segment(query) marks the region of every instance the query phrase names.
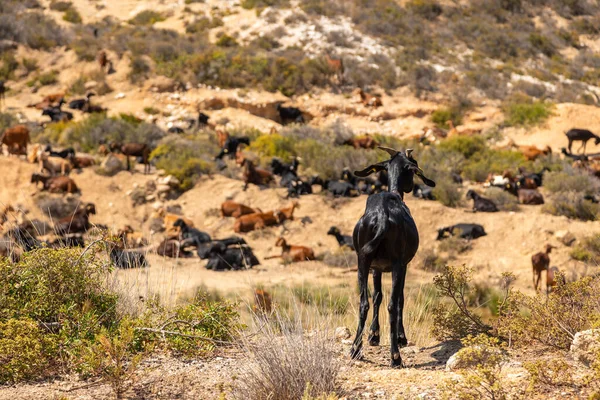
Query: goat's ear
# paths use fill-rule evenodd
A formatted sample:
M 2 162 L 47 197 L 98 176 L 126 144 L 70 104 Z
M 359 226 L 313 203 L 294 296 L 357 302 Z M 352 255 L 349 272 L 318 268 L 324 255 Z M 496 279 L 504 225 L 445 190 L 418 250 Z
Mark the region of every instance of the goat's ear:
M 371 174 L 377 172 L 388 169 L 387 168 L 387 162 L 382 162 L 380 163 L 374 164 L 360 171 L 354 171 L 354 175 L 358 177 L 366 177 Z
M 436 183 L 432 180 L 426 177 L 425 177 L 423 172 L 419 167 L 415 166 L 411 168 L 414 171 L 415 175 L 419 176 L 424 183 L 428 186 L 431 187 L 435 187 L 436 185 Z

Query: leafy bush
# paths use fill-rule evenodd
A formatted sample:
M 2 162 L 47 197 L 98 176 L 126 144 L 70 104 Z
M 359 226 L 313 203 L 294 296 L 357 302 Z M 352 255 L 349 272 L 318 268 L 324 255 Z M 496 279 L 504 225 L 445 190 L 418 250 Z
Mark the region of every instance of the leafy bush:
M 48 366 L 51 357 L 56 350 L 53 346 L 52 340 L 45 335 L 38 323 L 28 318 L 18 319 L 11 318 L 4 321 L 0 320 L 0 383 L 13 383 L 43 375 L 45 370 Z
M 27 71 L 29 73 L 33 72 L 38 70 L 39 66 L 37 60 L 34 58 L 30 58 L 24 57 L 22 60 L 22 64 L 23 66 Z
M 591 328 L 600 322 L 600 301 L 600 277 L 586 277 L 574 282 L 564 282 L 564 276 L 558 276 L 559 283 L 546 299 L 545 295 L 529 296 L 518 293 L 508 299 L 506 306 L 498 325 L 498 332 L 506 337 L 510 337 L 515 345 L 522 346 L 535 342 L 557 349 L 568 350 L 576 333 Z
M 462 195 L 460 191 L 459 192 L 460 185 L 453 183 L 451 179 L 447 178 L 446 179 L 436 180 L 436 186 L 433 190 L 433 194 L 438 201 L 444 205 L 448 207 L 458 207 L 462 202 Z
M 15 41 L 35 49 L 43 49 L 47 50 L 56 46 L 66 45 L 69 41 L 69 37 L 66 31 L 61 28 L 51 17 L 45 15 L 40 11 L 30 9 L 41 8 L 39 3 L 30 1 L 22 1 L 4 0 L 0 6 L 0 25 L 2 28 L 0 31 L 0 40 Z
M 71 2 L 69 1 L 52 1 L 49 7 L 50 9 L 55 11 L 64 12 L 71 8 L 73 6 Z
M 13 115 L 8 113 L 0 112 L 0 132 L 4 132 L 5 129 L 10 127 L 16 124 L 17 120 Z
M 1 64 L 0 65 L 0 80 L 7 80 L 11 79 L 14 73 L 17 69 L 19 64 L 12 52 L 4 52 L 0 59 Z
M 451 308 L 441 303 L 433 309 L 434 319 L 434 326 L 432 332 L 434 336 L 440 340 L 451 339 L 460 339 L 472 335 L 476 335 L 490 332 L 491 327 L 484 323 L 481 318 L 470 310 L 467 305 L 467 295 L 472 289 L 469 283 L 472 278 L 472 271 L 468 268 L 464 266 L 460 267 L 455 267 L 447 266 L 442 273 L 434 277 L 434 283 L 440 294 L 451 299 L 454 304 Z
M 592 203 L 591 201 L 585 200 L 583 195 L 581 193 L 573 192 L 559 192 L 559 193 L 551 197 L 550 201 L 545 204 L 542 209 L 543 211 L 552 215 L 565 216 L 572 219 L 577 219 L 585 221 L 595 221 L 600 219 L 600 205 Z
M 138 83 L 148 78 L 148 75 L 150 71 L 150 66 L 143 57 L 136 56 L 131 59 L 131 68 L 127 76 L 131 83 Z
M 218 153 L 218 146 L 207 141 L 208 140 L 191 139 L 187 139 L 176 136 L 169 136 L 159 143 L 155 150 L 151 154 L 151 160 L 154 160 L 157 168 L 165 170 L 167 174 L 175 176 L 180 182 L 180 190 L 184 191 L 192 188 L 201 175 L 211 173 L 214 169 L 214 165 L 212 161 L 214 155 Z
M 216 41 L 216 45 L 222 47 L 234 47 L 238 46 L 236 39 L 226 34 L 224 34 Z
M 414 13 L 428 20 L 433 20 L 443 13 L 442 7 L 434 0 L 411 0 L 406 4 L 406 8 L 410 10 Z
M 553 105 L 544 101 L 534 100 L 526 96 L 515 96 L 504 103 L 502 108 L 505 115 L 505 123 L 509 126 L 525 126 L 538 125 L 546 121 L 552 114 Z
M 211 19 L 207 17 L 203 17 L 194 20 L 190 23 L 186 24 L 186 33 L 191 34 L 195 34 L 204 32 L 210 29 L 218 27 L 223 25 L 223 20 L 214 17 Z
M 571 258 L 580 261 L 594 265 L 600 265 L 600 234 L 597 234 L 584 238 L 581 243 L 576 246 L 570 253 Z
M 440 149 L 454 152 L 462 154 L 467 159 L 478 153 L 483 153 L 487 149 L 487 145 L 484 138 L 480 136 L 474 136 L 470 137 L 466 136 L 456 136 L 447 139 L 441 142 L 439 146 Z
M 80 13 L 74 8 L 68 8 L 65 12 L 63 16 L 63 20 L 71 23 L 78 24 L 82 23 L 82 19 Z
M 44 86 L 56 84 L 58 81 L 58 72 L 54 70 L 51 71 L 47 72 L 40 75 L 34 80 L 28 82 L 29 87 L 30 86 L 34 86 L 36 82 L 40 84 L 38 85 Z
M 260 10 L 267 7 L 285 7 L 289 6 L 289 0 L 244 0 L 241 2 L 241 6 L 246 9 L 252 9 L 256 8 Z
M 448 121 L 452 121 L 455 126 L 462 124 L 462 114 L 459 110 L 455 109 L 447 108 L 442 108 L 434 111 L 431 116 L 432 122 L 438 126 L 445 129 L 449 129 Z
M 553 193 L 568 192 L 572 192 L 590 195 L 596 193 L 600 188 L 600 180 L 583 171 L 568 167 L 563 170 L 554 172 L 552 171 L 545 174 L 544 179 L 544 187 L 549 191 Z
M 67 197 L 60 195 L 55 195 L 45 192 L 41 192 L 34 197 L 34 202 L 41 211 L 51 219 L 58 219 L 67 217 L 72 215 L 80 204 L 82 200 L 78 197 Z
M 498 207 L 502 211 L 519 211 L 519 202 L 517 197 L 502 189 L 494 187 L 489 187 L 485 192 L 484 196 L 488 198 L 494 202 Z
M 138 25 L 147 26 L 155 24 L 153 23 L 164 21 L 166 17 L 162 13 L 151 10 L 144 10 L 135 15 L 134 17 L 129 20 L 129 23 L 133 25 Z

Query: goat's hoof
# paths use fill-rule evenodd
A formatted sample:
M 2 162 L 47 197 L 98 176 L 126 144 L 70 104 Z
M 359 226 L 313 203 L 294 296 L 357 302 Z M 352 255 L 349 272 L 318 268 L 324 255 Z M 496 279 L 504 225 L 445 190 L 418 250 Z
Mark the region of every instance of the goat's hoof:
M 368 342 L 370 346 L 379 346 L 380 342 L 380 338 L 379 334 L 371 333 L 368 338 Z
M 404 368 L 404 365 L 402 361 L 401 357 L 399 353 L 397 353 L 393 355 L 391 360 L 390 365 L 393 368 Z
M 398 346 L 401 348 L 407 347 L 408 346 L 408 342 L 406 338 L 405 337 L 401 337 L 399 338 L 398 339 Z
M 350 358 L 353 360 L 359 360 L 361 357 L 361 347 L 355 347 L 354 344 L 350 351 Z

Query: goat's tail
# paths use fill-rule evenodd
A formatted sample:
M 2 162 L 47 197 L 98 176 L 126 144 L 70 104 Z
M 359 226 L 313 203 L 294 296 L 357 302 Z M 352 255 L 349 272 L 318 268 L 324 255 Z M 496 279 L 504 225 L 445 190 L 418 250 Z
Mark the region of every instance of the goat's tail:
M 370 254 L 374 253 L 377 249 L 389 227 L 388 215 L 386 211 L 384 218 L 376 222 L 375 229 L 375 234 L 371 240 L 364 244 L 361 250 L 362 254 Z

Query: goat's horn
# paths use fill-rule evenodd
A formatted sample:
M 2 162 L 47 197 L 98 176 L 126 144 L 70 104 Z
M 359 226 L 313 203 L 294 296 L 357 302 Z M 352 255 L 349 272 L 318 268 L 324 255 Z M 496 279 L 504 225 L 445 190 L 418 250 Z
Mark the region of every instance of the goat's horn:
M 411 158 L 411 155 L 413 151 L 413 149 L 406 149 L 405 151 L 406 157 Z
M 378 148 L 385 151 L 392 157 L 393 157 L 398 154 L 398 151 L 391 148 L 382 146 L 378 146 Z

